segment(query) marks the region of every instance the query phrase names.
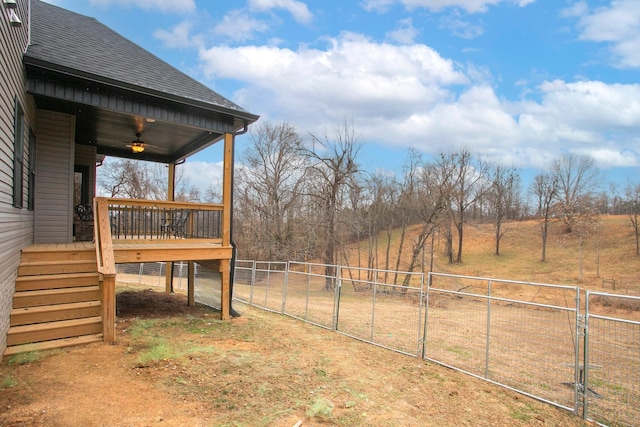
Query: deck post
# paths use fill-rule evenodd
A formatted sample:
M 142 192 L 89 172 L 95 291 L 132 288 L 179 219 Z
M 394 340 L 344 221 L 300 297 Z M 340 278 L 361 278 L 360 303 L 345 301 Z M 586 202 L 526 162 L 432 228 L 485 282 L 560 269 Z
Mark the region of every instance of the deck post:
M 174 201 L 175 195 L 175 162 L 168 163 L 168 182 L 167 201 Z M 165 293 L 170 294 L 173 290 L 173 262 L 165 262 Z
M 116 321 L 116 302 L 115 295 L 116 275 L 107 274 L 109 275 L 103 275 L 102 286 L 102 312 L 103 334 L 103 341 L 109 343 L 114 344 L 116 340 L 115 319 Z
M 230 276 L 230 260 L 224 259 L 220 261 L 221 285 L 221 320 L 226 321 L 230 319 L 230 296 L 229 294 L 230 290 L 229 286 Z
M 188 261 L 187 266 L 188 264 L 188 306 L 195 306 L 195 261 Z
M 223 218 L 222 241 L 222 246 L 227 247 L 231 246 L 232 211 L 233 173 L 234 135 L 231 133 L 225 133 L 224 138 L 224 156 L 223 179 L 223 192 L 222 196 L 223 202 Z M 221 284 L 221 316 L 222 320 L 229 320 L 230 316 L 230 259 L 220 260 Z

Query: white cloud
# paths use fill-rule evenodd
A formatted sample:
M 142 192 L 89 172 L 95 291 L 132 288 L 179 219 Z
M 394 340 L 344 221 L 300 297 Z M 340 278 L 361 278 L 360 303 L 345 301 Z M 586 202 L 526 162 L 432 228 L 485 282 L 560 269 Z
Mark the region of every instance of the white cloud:
M 590 12 L 579 6 L 576 13 L 583 12 L 578 25 L 581 31 L 580 38 L 583 40 L 609 43 L 611 52 L 614 58 L 615 65 L 624 68 L 636 68 L 640 67 L 640 28 L 640 2 L 636 0 L 613 0 L 608 7 L 602 7 Z
M 401 20 L 397 29 L 391 31 L 386 34 L 386 37 L 391 40 L 401 44 L 412 44 L 419 33 L 413 25 L 411 17 L 406 19 Z
M 534 2 L 536 0 L 363 0 L 363 8 L 368 11 L 373 11 L 384 12 L 392 5 L 396 3 L 400 3 L 410 10 L 418 8 L 424 8 L 436 12 L 441 11 L 447 8 L 459 8 L 464 10 L 468 13 L 482 13 L 486 12 L 489 6 L 493 6 L 503 2 L 514 3 L 522 7 Z
M 471 64 L 464 66 L 442 57 L 434 49 L 422 44 L 396 45 L 388 43 L 377 43 L 357 34 L 346 33 L 329 40 L 325 49 L 301 47 L 296 50 L 270 46 L 216 47 L 200 51 L 203 72 L 212 78 L 242 81 L 242 89 L 233 95 L 239 105 L 260 107 L 260 111 L 252 111 L 271 121 L 286 121 L 294 124 L 302 134 L 329 129 L 348 118 L 353 120 L 361 140 L 397 147 L 412 146 L 430 153 L 464 147 L 471 149 L 487 160 L 529 167 L 546 167 L 551 159 L 565 151 L 592 154 L 601 167 L 640 165 L 640 100 L 640 85 L 610 84 L 598 81 L 546 81 L 536 88 L 531 88 L 524 99 L 516 101 L 500 98 L 491 85 L 495 80 L 486 69 Z
M 215 190 L 220 190 L 223 176 L 223 162 L 188 161 L 181 166 L 177 167 L 181 169 L 176 171 L 191 184 L 203 192 L 207 191 L 210 187 Z
M 294 0 L 249 0 L 248 6 L 251 10 L 266 11 L 274 9 L 283 9 L 289 12 L 297 22 L 304 23 L 308 23 L 312 21 L 313 15 L 309 10 L 306 4 L 300 1 Z
M 482 26 L 471 23 L 460 18 L 460 13 L 454 13 L 451 15 L 445 16 L 441 18 L 439 23 L 440 27 L 450 30 L 456 36 L 467 39 L 473 39 L 483 34 L 484 30 Z
M 545 82 L 540 88 L 545 96 L 542 105 L 548 114 L 575 128 L 601 132 L 607 129 L 623 132 L 640 128 L 640 85 L 608 84 L 596 81 L 589 81 L 568 83 L 559 80 L 552 82 Z
M 570 18 L 573 17 L 580 17 L 584 15 L 588 12 L 589 5 L 585 1 L 578 1 L 570 6 L 561 10 L 561 16 Z
M 451 61 L 443 59 L 432 49 L 424 45 L 398 46 L 384 43 L 377 44 L 357 35 L 346 33 L 335 39 L 330 39 L 327 50 L 301 48 L 296 51 L 284 48 L 261 46 L 248 46 L 236 48 L 216 47 L 201 51 L 200 56 L 203 63 L 203 72 L 210 77 L 236 79 L 246 82 L 245 88 L 237 94 L 240 105 L 261 105 L 266 110 L 278 111 L 281 116 L 310 123 L 318 123 L 318 117 L 327 122 L 332 122 L 354 113 L 370 116 L 405 116 L 417 107 L 435 103 L 449 96 L 445 86 L 466 83 L 467 77 L 458 70 Z
M 164 45 L 169 48 L 176 48 L 181 49 L 193 47 L 199 43 L 197 41 L 192 39 L 190 33 L 193 26 L 191 22 L 186 21 L 177 25 L 170 30 L 160 29 L 156 30 L 153 35 L 157 39 L 163 42 Z
M 245 41 L 253 38 L 255 32 L 266 32 L 269 28 L 265 23 L 249 16 L 245 11 L 239 10 L 235 10 L 226 15 L 214 28 L 214 32 L 218 34 L 224 35 L 236 41 Z
M 134 6 L 149 10 L 158 10 L 164 12 L 180 12 L 184 13 L 193 11 L 196 9 L 195 0 L 90 0 L 91 5 L 108 6 L 117 5 Z

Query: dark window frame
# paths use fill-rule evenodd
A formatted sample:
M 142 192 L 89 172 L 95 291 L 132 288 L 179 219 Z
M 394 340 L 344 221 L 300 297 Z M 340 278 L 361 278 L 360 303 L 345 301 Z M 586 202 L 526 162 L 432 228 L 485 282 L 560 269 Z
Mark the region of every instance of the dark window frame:
M 13 206 L 17 208 L 23 208 L 24 188 L 24 111 L 16 95 L 14 102 L 14 153 L 13 172 Z
M 31 128 L 29 128 L 29 148 L 28 181 L 28 198 L 27 202 L 28 206 L 28 210 L 33 211 L 35 208 L 35 190 L 36 150 L 36 138 L 35 134 Z

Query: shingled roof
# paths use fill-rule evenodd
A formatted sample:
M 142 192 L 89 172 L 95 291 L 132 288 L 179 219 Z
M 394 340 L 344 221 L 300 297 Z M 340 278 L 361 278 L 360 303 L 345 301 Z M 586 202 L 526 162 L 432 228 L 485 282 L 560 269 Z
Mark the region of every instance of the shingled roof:
M 72 12 L 39 0 L 31 0 L 31 42 L 24 56 L 25 65 L 31 65 L 77 77 L 171 100 L 188 103 L 199 107 L 227 113 L 254 122 L 258 116 L 251 114 L 236 104 L 170 65 L 93 18 Z

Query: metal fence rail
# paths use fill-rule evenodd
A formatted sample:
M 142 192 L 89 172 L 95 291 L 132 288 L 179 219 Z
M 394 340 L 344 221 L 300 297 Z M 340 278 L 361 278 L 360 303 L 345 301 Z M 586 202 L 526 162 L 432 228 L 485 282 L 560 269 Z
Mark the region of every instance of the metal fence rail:
M 586 295 L 585 334 L 584 383 L 585 400 L 583 399 L 585 417 L 600 423 L 621 426 L 640 426 L 640 297 L 616 295 L 588 291 Z
M 313 263 L 289 262 L 287 272 L 285 287 L 285 298 L 283 306 L 283 313 L 301 320 L 326 328 L 335 330 L 337 307 L 336 308 L 337 296 L 336 289 L 338 273 L 337 266 Z M 328 270 L 333 274 L 327 274 Z
M 414 356 L 420 353 L 421 344 L 423 301 L 423 274 L 350 267 L 340 267 L 338 275 L 339 279 L 337 311 L 335 329 L 344 334 L 377 345 Z
M 428 287 L 429 307 L 427 311 L 424 357 L 431 360 L 521 392 L 577 413 L 576 365 L 578 361 L 578 317 L 579 287 L 553 285 L 431 273 Z M 546 303 L 548 299 L 566 302 L 564 306 Z M 521 298 L 506 297 L 517 293 Z

